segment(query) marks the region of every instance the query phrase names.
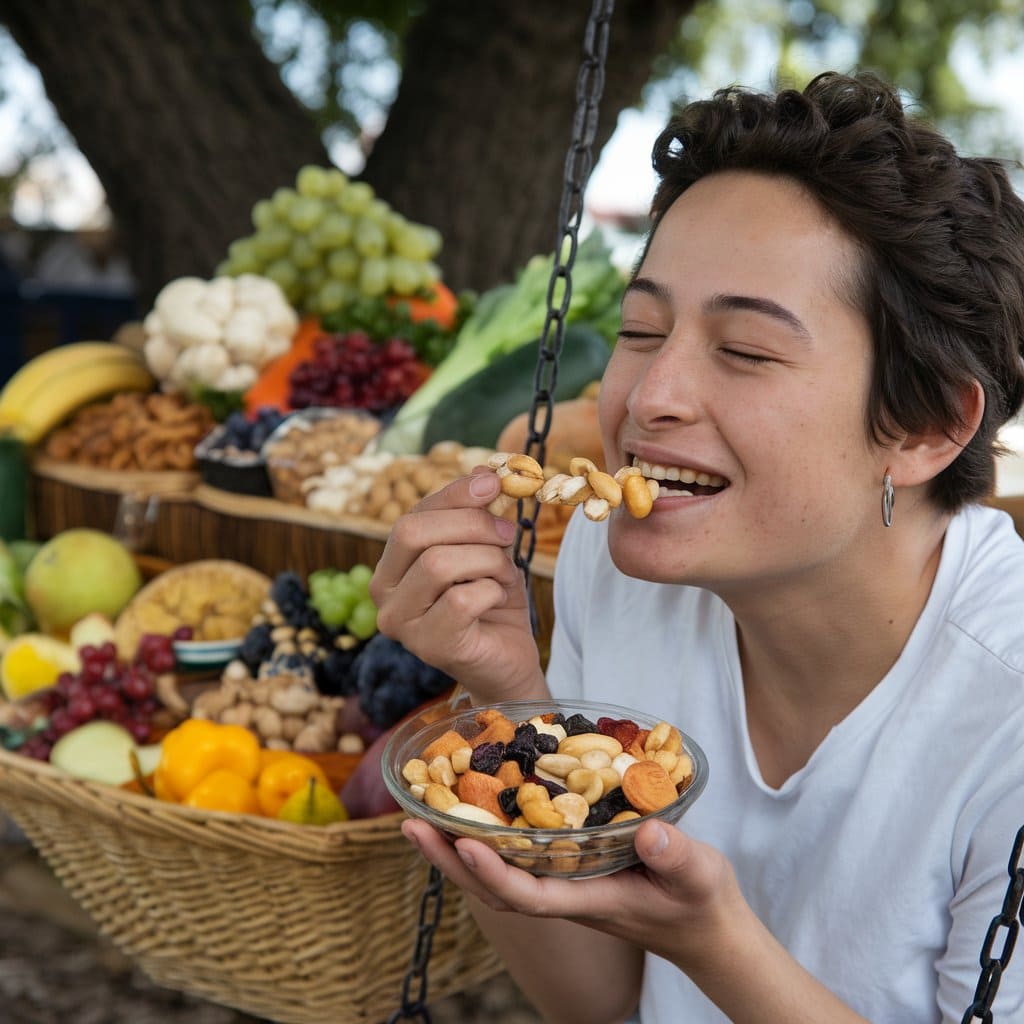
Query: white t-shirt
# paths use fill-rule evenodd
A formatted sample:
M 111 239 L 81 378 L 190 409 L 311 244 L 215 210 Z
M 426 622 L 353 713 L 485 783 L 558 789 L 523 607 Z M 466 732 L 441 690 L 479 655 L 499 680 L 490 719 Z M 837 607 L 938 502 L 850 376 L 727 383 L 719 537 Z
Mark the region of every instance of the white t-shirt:
M 734 619 L 722 601 L 703 589 L 635 580 L 619 573 L 608 556 L 605 526 L 574 515 L 559 554 L 555 588 L 555 626 L 548 678 L 554 696 L 614 702 L 677 724 L 704 748 L 711 768 L 707 789 L 679 824 L 685 832 L 725 853 L 753 910 L 793 956 L 834 993 L 873 1024 L 957 1024 L 974 998 L 983 939 L 1005 896 L 1013 838 L 1024 821 L 1024 547 L 1007 514 L 974 506 L 954 517 L 947 533 L 939 568 L 928 602 L 898 661 L 864 701 L 828 734 L 805 766 L 776 790 L 764 784 L 749 739 Z M 677 968 L 648 953 L 641 1002 L 642 1024 L 717 1024 L 727 1019 Z M 1024 943 L 1019 943 L 993 1005 L 996 1024 L 1024 1021 Z M 999 956 L 1007 929 L 1000 929 L 993 954 Z

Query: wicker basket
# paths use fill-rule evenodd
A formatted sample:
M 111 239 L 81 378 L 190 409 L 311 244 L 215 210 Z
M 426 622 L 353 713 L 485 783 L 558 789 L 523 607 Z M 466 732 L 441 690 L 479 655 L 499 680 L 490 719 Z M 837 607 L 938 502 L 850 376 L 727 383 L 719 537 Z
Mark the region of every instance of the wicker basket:
M 62 883 L 109 939 L 157 983 L 285 1024 L 381 1022 L 400 1006 L 402 983 L 414 946 L 428 867 L 399 833 L 400 814 L 315 828 L 253 817 L 192 810 L 111 787 L 77 780 L 46 764 L 0 750 L 0 806 L 29 837 Z M 429 997 L 435 1000 L 481 982 L 501 970 L 495 954 L 478 930 L 458 890 L 446 884 L 442 916 L 434 938 L 429 968 Z

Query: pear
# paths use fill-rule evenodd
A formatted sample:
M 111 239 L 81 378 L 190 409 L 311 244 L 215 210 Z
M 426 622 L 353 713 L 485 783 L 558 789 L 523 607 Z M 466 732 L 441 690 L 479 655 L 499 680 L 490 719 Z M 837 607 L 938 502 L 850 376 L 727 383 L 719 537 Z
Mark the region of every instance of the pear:
M 348 819 L 348 813 L 335 793 L 311 776 L 307 786 L 296 790 L 284 803 L 278 812 L 278 819 L 304 825 L 326 825 Z

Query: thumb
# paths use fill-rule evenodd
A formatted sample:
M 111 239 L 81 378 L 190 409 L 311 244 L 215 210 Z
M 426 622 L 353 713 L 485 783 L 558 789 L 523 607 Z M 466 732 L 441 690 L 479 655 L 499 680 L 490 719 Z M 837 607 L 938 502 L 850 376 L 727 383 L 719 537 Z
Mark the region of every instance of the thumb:
M 677 829 L 658 820 L 653 820 L 646 823 L 639 829 L 635 838 L 635 847 L 638 855 L 650 873 L 659 876 L 674 888 L 691 888 L 693 880 L 690 876 L 694 868 L 699 866 L 694 864 L 696 843 Z

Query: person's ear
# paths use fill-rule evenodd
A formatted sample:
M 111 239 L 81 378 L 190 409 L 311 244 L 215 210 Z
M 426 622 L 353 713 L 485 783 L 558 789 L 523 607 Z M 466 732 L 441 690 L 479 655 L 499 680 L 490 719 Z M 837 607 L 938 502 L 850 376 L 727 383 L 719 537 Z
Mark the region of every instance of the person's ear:
M 961 395 L 961 424 L 948 434 L 939 429 L 906 435 L 891 454 L 895 456 L 890 461 L 893 482 L 898 486 L 911 486 L 924 483 L 934 478 L 952 463 L 974 436 L 981 422 L 985 406 L 985 394 L 979 382 L 975 380 L 964 388 Z

